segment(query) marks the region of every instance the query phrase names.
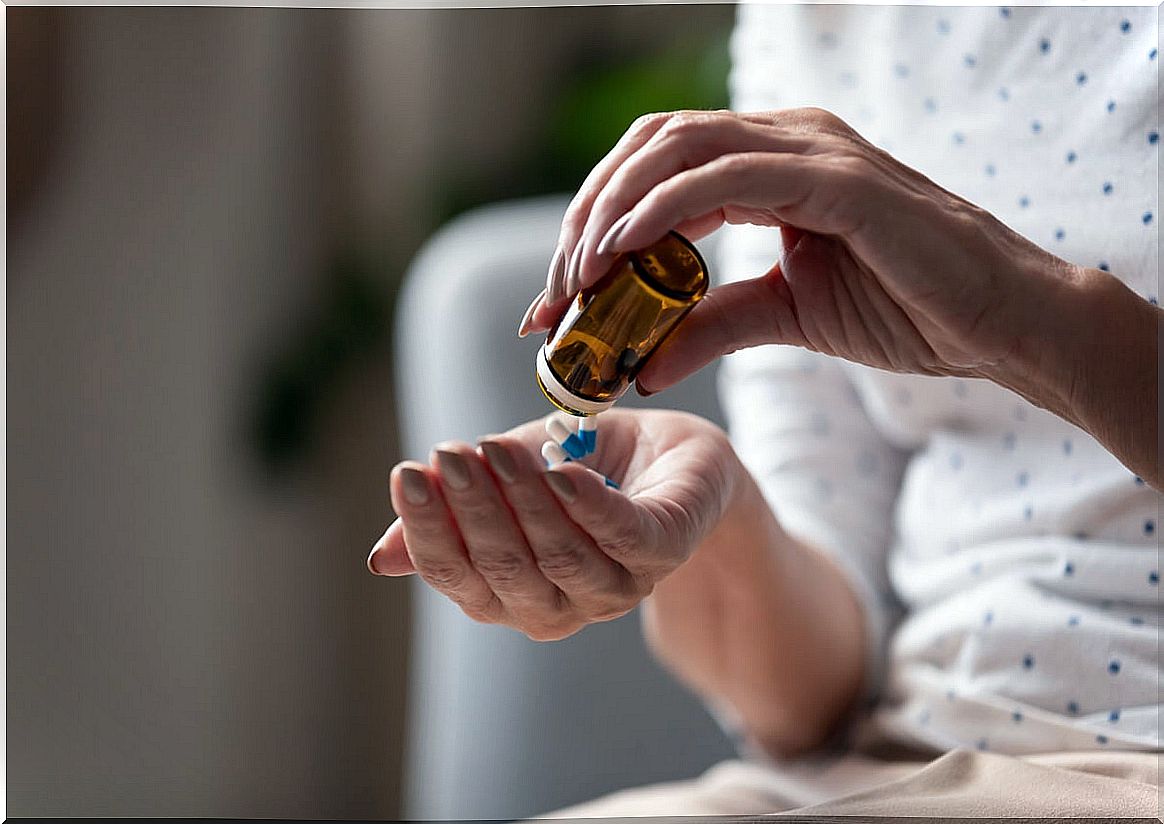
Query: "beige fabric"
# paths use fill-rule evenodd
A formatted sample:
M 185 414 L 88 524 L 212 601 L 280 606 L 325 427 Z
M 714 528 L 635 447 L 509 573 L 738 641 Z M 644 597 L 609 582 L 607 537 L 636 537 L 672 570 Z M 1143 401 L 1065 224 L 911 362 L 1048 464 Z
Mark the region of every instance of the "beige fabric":
M 757 815 L 765 814 L 1024 818 L 1085 817 L 1160 817 L 1160 754 L 1107 751 L 1058 753 L 1017 757 L 957 748 L 927 763 L 883 761 L 860 754 L 779 766 L 735 760 L 723 762 L 695 779 L 628 790 L 545 815 L 539 818 L 610 818 L 644 816 Z

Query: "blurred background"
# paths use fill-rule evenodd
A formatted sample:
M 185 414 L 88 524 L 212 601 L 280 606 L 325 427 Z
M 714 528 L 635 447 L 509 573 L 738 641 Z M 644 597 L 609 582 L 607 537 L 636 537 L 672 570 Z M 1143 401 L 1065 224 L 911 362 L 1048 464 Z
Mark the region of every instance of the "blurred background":
M 637 115 L 650 110 L 726 107 L 727 43 L 735 9 L 727 5 L 466 10 L 7 9 L 8 814 L 13 815 L 389 818 L 402 815 L 410 706 L 411 585 L 368 575 L 364 556 L 391 519 L 385 478 L 401 452 L 393 363 L 393 322 L 403 275 L 428 236 L 456 215 L 494 201 L 571 191 Z

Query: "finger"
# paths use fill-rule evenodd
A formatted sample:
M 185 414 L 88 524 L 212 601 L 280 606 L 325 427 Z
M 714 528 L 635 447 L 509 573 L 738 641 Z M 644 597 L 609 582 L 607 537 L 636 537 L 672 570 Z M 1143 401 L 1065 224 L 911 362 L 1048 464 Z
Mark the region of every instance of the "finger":
M 672 116 L 671 112 L 643 115 L 635 120 L 616 144 L 598 164 L 591 170 L 568 207 L 562 222 L 558 246 L 567 262 L 572 255 L 596 196 L 619 165 L 650 138 Z M 547 283 L 548 304 L 553 305 L 559 304 L 566 297 L 564 272 L 555 273 L 555 267 L 551 267 Z
M 430 477 L 424 466 L 412 461 L 394 467 L 390 480 L 393 507 L 402 519 L 405 546 L 413 565 L 422 579 L 455 602 L 473 619 L 485 622 L 497 622 L 503 615 L 503 607 L 499 599 L 470 562 L 451 514 L 446 506 L 435 476 Z
M 562 594 L 539 570 L 529 546 L 497 488 L 494 478 L 474 449 L 463 443 L 448 443 L 433 449 L 434 465 L 440 475 L 442 490 L 472 564 L 509 611 L 524 625 L 525 616 L 540 620 L 544 615 L 560 611 L 564 606 Z
M 614 256 L 605 249 L 604 242 L 612 228 L 641 199 L 657 185 L 680 172 L 697 167 L 726 154 L 749 152 L 805 153 L 822 145 L 820 140 L 779 127 L 751 121 L 733 113 L 703 112 L 673 117 L 623 163 L 614 172 L 595 200 L 588 217 L 578 247 L 581 251 L 576 273 L 568 288 L 583 288 L 598 280 L 607 270 Z
M 600 551 L 586 531 L 573 522 L 546 484 L 544 464 L 519 443 L 503 435 L 481 442 L 482 450 L 497 474 L 502 478 L 501 489 L 521 528 L 543 574 L 565 593 L 567 599 L 588 615 L 612 617 L 633 607 L 634 580 L 627 570 Z
M 742 153 L 725 155 L 696 168 L 679 173 L 656 186 L 633 209 L 619 231 L 609 241 L 611 251 L 620 252 L 643 247 L 663 237 L 672 226 L 719 211 L 724 222 L 775 225 L 787 223 L 812 232 L 845 236 L 855 233 L 865 215 L 887 207 L 873 178 L 874 167 L 856 159 L 777 153 Z
M 640 580 L 652 580 L 676 567 L 679 561 L 662 553 L 658 550 L 664 543 L 657 523 L 645 517 L 645 512 L 629 498 L 607 487 L 602 476 L 581 464 L 570 463 L 557 466 L 546 474 L 548 484 L 573 522 L 591 537 L 603 553 Z
M 546 291 L 543 289 L 533 300 L 525 312 L 521 321 L 519 322 L 517 334 L 519 338 L 523 338 L 534 331 L 539 331 L 539 328 L 534 325 L 534 316 L 537 311 L 546 298 Z
M 385 576 L 401 576 L 415 573 L 415 568 L 407 553 L 404 538 L 403 520 L 398 517 L 373 546 L 366 563 L 368 568 L 373 574 Z
M 638 374 L 637 382 L 640 392 L 654 393 L 673 385 L 719 357 L 742 348 L 769 343 L 804 345 L 805 340 L 794 306 L 792 294 L 778 264 L 762 277 L 726 284 L 711 290 L 690 312 L 672 334 L 668 336 Z

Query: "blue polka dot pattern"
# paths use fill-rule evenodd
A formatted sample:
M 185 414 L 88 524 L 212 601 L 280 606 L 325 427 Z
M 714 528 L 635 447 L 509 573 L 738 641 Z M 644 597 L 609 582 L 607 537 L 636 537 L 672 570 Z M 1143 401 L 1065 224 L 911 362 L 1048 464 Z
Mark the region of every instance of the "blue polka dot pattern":
M 1111 457 L 1093 439 L 1021 400 L 1004 401 L 989 383 L 946 378 L 932 381 L 893 376 L 853 382 L 877 427 L 910 447 L 903 493 L 915 510 L 928 506 L 929 528 L 918 514 L 888 541 L 894 581 L 907 609 L 936 596 L 922 574 L 909 578 L 917 564 L 932 562 L 959 593 L 958 630 L 947 626 L 922 639 L 944 679 L 912 696 L 907 722 L 929 726 L 928 738 L 981 747 L 1031 749 L 1061 734 L 1053 726 L 1074 728 L 1076 741 L 1096 749 L 1118 730 L 1120 747 L 1138 733 L 1142 641 L 1158 620 L 1145 599 L 1158 595 L 1159 573 L 1142 554 L 1112 578 L 1114 562 L 1100 557 L 1109 546 L 1153 544 L 1157 517 L 1143 479 L 1103 462 Z M 1143 248 L 1156 243 L 1158 195 L 1146 187 L 1143 169 L 1158 161 L 1159 122 L 1134 73 L 1155 78 L 1157 51 L 1139 10 L 1106 8 L 1098 25 L 1071 30 L 1036 8 L 1005 7 L 994 10 L 932 9 L 907 27 L 909 47 L 883 48 L 879 63 L 857 49 L 859 29 L 837 28 L 837 36 L 809 32 L 807 46 L 824 49 L 815 81 L 851 105 L 834 109 L 849 122 L 865 124 L 878 145 L 938 180 L 1063 259 L 1115 275 L 1148 301 L 1160 287 L 1145 280 Z M 800 487 L 809 501 L 820 475 L 835 479 L 831 510 L 847 525 L 841 506 L 855 510 L 862 502 L 843 495 L 849 482 L 871 489 L 900 478 L 888 452 L 856 440 L 829 465 L 813 464 Z M 824 404 L 831 427 L 805 413 L 802 428 L 831 442 L 848 430 L 830 405 Z M 1117 503 L 1106 516 L 1078 506 L 1108 495 Z M 988 697 L 970 713 L 941 699 L 953 702 L 965 694 Z M 815 103 L 817 90 L 809 83 L 794 86 Z M 1031 604 L 1011 585 L 1019 577 Z M 781 34 L 768 41 L 779 54 Z

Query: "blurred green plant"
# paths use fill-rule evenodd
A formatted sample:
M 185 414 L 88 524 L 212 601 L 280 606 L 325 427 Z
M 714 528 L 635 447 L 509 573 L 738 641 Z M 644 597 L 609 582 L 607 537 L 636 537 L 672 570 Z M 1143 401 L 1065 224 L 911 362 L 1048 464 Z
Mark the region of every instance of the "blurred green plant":
M 727 107 L 728 33 L 713 34 L 706 42 L 673 46 L 661 54 L 628 63 L 608 66 L 581 77 L 561 98 L 549 121 L 548 139 L 540 179 L 552 179 L 556 190 L 576 188 L 595 163 L 612 147 L 636 118 L 646 113 L 684 109 L 714 109 Z
M 324 288 L 309 313 L 297 326 L 297 334 L 284 350 L 272 353 L 264 366 L 259 383 L 259 393 L 250 425 L 250 438 L 266 471 L 276 476 L 304 457 L 311 447 L 322 412 L 336 385 L 380 348 L 389 331 L 394 290 L 387 289 L 380 270 L 372 261 L 351 252 L 337 259 L 323 280 Z
M 659 111 L 726 108 L 729 104 L 727 85 L 730 28 L 708 31 L 697 39 L 674 42 L 656 53 L 638 54 L 628 59 L 621 51 L 575 72 L 546 117 L 544 130 L 513 164 L 505 164 L 484 176 L 455 169 L 444 182 L 437 213 L 441 223 L 468 209 L 496 200 L 574 191 L 589 172 L 639 115 Z

